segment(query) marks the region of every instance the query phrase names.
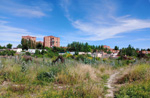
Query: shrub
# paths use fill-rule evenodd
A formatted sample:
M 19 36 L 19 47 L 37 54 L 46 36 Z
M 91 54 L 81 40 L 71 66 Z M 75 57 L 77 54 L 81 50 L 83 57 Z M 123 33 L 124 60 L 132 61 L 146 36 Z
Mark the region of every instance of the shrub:
M 42 72 L 37 75 L 37 79 L 43 81 L 47 82 L 51 82 L 55 80 L 55 75 L 56 77 L 58 73 L 61 72 L 62 68 L 61 66 L 53 66 L 55 67 L 51 67 L 50 70 L 51 71 L 46 72 Z
M 136 66 L 135 66 L 130 70 L 128 74 L 126 74 L 122 77 L 119 79 L 118 79 L 117 83 L 133 82 L 139 80 L 147 79 L 150 74 L 149 69 L 150 71 L 150 66 L 148 65 L 138 65 Z
M 54 80 L 54 76 L 53 72 L 42 72 L 37 75 L 37 79 L 40 80 L 47 82 L 55 81 Z
M 145 81 L 147 82 L 142 82 L 139 84 L 140 83 L 136 84 L 131 84 L 125 87 L 123 87 L 115 94 L 115 98 L 150 98 L 150 81 Z
M 30 52 L 26 52 L 26 55 L 30 56 L 32 54 Z

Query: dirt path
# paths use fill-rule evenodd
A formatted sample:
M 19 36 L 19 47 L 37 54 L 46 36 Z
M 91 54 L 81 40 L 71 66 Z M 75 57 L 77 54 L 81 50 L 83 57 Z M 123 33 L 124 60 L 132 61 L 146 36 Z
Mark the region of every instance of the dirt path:
M 109 78 L 107 83 L 106 84 L 106 85 L 108 88 L 107 92 L 108 90 L 108 94 L 105 95 L 106 98 L 114 98 L 114 86 L 113 85 L 117 77 L 117 74 L 118 76 L 123 69 L 121 69 L 119 70 L 113 74 L 109 76 L 111 77 Z

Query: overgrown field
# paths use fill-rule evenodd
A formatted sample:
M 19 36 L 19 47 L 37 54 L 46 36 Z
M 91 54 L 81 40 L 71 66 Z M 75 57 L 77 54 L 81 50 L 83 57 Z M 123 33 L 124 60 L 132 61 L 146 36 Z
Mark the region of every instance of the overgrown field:
M 121 65 L 123 61 L 109 61 L 107 62 L 106 60 L 94 62 L 94 63 L 83 60 L 83 61 L 71 59 L 65 59 L 65 63 L 57 62 L 56 64 L 52 64 L 52 60 L 48 58 L 35 58 L 34 57 L 32 61 L 25 62 L 24 60 L 17 58 L 13 58 L 9 59 L 1 58 L 0 61 L 0 98 L 22 98 L 20 97 L 26 98 L 24 97 L 31 98 L 71 98 L 97 98 L 99 97 L 104 98 L 107 93 L 108 87 L 107 89 L 106 84 L 108 79 L 114 72 L 119 71 L 120 68 L 123 68 L 122 76 L 117 80 L 116 84 L 120 85 L 124 84 L 124 86 L 120 87 L 118 91 L 115 93 L 115 97 L 118 98 L 132 98 L 130 97 L 139 98 L 149 98 L 150 96 L 150 67 L 149 62 L 144 62 L 145 64 L 141 61 L 134 62 L 134 64 L 130 64 L 127 66 L 123 65 L 122 67 Z
M 108 79 L 110 74 L 113 73 L 113 69 L 111 66 L 102 64 L 96 65 L 91 65 L 85 64 L 81 62 L 73 60 L 66 60 L 64 64 L 59 63 L 52 65 L 50 59 L 42 58 L 34 58 L 34 60 L 27 62 L 17 59 L 13 58 L 15 59 L 1 59 L 0 62 L 0 96 L 5 98 L 10 97 L 39 97 L 49 98 L 62 97 L 66 98 L 70 97 L 74 97 L 78 98 L 82 97 L 87 98 L 87 97 L 92 98 L 96 98 L 100 96 L 104 97 L 107 91 L 107 89 L 104 85 L 107 80 Z
M 117 82 L 117 83 L 122 84 L 126 84 L 125 86 L 121 87 L 119 91 L 116 93 L 115 97 L 118 98 L 150 98 L 150 65 L 148 64 L 140 64 L 142 65 L 138 65 L 131 67 L 127 68 L 124 72 L 124 74 Z

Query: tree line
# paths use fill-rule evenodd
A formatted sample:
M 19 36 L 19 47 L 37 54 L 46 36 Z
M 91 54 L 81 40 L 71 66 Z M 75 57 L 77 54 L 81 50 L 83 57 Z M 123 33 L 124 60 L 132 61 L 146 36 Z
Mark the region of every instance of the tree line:
M 103 51 L 109 54 L 112 52 L 108 49 L 103 47 L 105 46 L 102 45 L 97 45 L 99 46 L 91 45 L 90 45 L 86 42 L 87 43 L 73 42 L 72 43 L 67 45 L 67 47 L 63 48 L 65 47 L 52 47 L 54 48 L 42 47 L 44 46 L 40 43 L 37 43 L 29 39 L 30 40 L 24 39 L 22 39 L 21 42 L 21 44 L 20 44 L 16 47 L 28 50 L 29 49 L 44 49 L 49 50 L 50 53 L 50 50 L 52 54 L 52 52 L 57 53 L 62 52 L 73 51 L 77 53 L 80 52 L 98 52 Z M 150 48 L 146 49 L 141 49 L 141 50 L 137 48 L 136 49 L 132 46 L 130 44 L 127 48 L 123 48 L 119 49 L 119 47 L 117 46 L 114 47 L 114 50 L 120 50 L 119 54 L 121 56 L 126 56 L 124 55 L 131 56 L 136 56 L 138 55 L 138 51 L 150 51 Z M 10 49 L 12 48 L 12 44 L 8 43 L 6 47 L 4 46 L 0 46 L 0 49 Z M 36 54 L 42 54 L 46 53 L 42 51 L 42 53 L 39 53 L 39 51 L 37 51 Z

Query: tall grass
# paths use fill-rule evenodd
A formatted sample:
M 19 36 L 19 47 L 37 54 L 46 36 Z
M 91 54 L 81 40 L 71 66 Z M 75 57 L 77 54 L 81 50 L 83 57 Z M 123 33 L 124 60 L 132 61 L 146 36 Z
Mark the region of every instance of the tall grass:
M 37 97 L 41 96 L 46 97 L 48 98 L 53 96 L 57 96 L 62 97 L 60 96 L 73 97 L 90 97 L 97 98 L 98 96 L 102 96 L 106 93 L 106 89 L 104 85 L 103 84 L 107 77 L 104 77 L 110 75 L 112 71 L 112 67 L 107 65 L 106 66 L 102 65 L 88 65 L 81 62 L 70 59 L 67 59 L 64 64 L 59 63 L 55 64 L 51 64 L 51 59 L 45 58 L 35 58 L 31 61 L 25 63 L 22 59 L 18 59 L 14 58 L 15 59 L 1 59 L 1 65 L 4 65 L 3 66 L 0 70 L 0 77 L 1 85 L 3 89 L 0 90 L 0 96 L 5 97 Z
M 130 67 L 128 68 L 128 72 L 116 82 L 119 83 L 129 83 L 124 86 L 120 88 L 118 92 L 116 92 L 115 97 L 118 98 L 150 98 L 150 65 L 146 64 L 142 64 L 140 65 L 136 65 L 132 67 Z

